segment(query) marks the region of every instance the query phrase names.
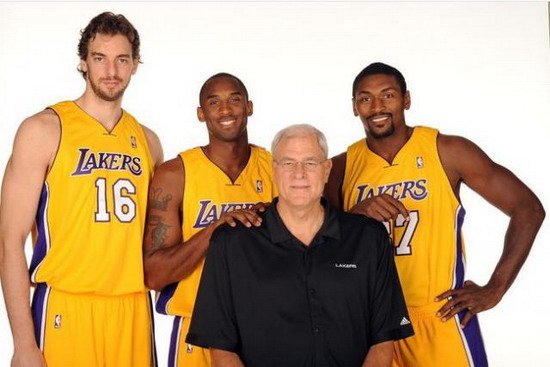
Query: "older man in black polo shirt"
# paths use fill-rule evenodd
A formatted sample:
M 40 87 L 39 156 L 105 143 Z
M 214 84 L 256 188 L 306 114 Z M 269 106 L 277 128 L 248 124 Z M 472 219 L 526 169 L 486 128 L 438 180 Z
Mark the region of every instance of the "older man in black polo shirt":
M 330 207 L 321 196 L 331 168 L 326 141 L 322 133 L 310 125 L 293 125 L 277 133 L 272 145 L 274 178 L 280 195 L 262 215 L 262 225 L 249 228 L 239 223 L 236 228 L 220 227 L 212 237 L 187 339 L 188 343 L 211 348 L 212 366 L 390 366 L 392 358 L 392 341 L 413 335 L 396 271 L 387 232 L 382 224 L 365 217 L 337 211 Z

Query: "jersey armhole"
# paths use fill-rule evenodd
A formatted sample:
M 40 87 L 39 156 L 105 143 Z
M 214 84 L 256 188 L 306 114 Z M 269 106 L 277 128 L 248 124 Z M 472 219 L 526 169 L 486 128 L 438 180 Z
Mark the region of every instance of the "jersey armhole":
M 462 203 L 459 196 L 454 191 L 444 167 L 442 161 L 439 150 L 439 144 L 438 146 L 439 141 L 440 133 L 438 130 L 435 135 L 435 150 L 437 161 L 438 159 L 439 166 L 445 178 L 445 182 L 449 190 L 452 192 L 453 196 L 459 205 L 462 207 Z
M 59 151 L 61 147 L 63 134 L 63 126 L 61 117 L 55 109 L 51 107 L 48 107 L 44 109 L 47 110 L 51 110 L 57 116 L 59 127 L 59 137 L 57 147 L 56 146 L 54 157 L 51 164 L 48 168 L 44 181 L 46 181 L 49 176 L 50 172 L 53 170 L 59 154 Z
M 187 183 L 185 165 L 185 161 L 182 155 L 183 154 L 178 154 L 178 159 L 179 157 L 182 167 L 183 183 L 182 192 L 182 196 L 180 209 L 181 221 L 182 225 L 184 222 L 184 218 L 185 212 L 184 208 L 185 204 L 185 195 Z M 182 229 L 182 237 L 184 237 L 183 228 Z

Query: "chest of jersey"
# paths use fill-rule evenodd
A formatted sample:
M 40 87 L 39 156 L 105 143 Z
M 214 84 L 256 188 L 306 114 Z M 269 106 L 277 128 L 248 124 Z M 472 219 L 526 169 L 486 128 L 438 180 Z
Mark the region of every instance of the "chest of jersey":
M 185 182 L 183 207 L 184 219 L 182 228 L 185 240 L 211 223 L 217 221 L 224 213 L 238 209 L 244 209 L 249 208 L 259 201 L 270 202 L 274 195 L 274 188 L 271 178 L 271 155 L 264 150 L 253 145 L 249 162 L 234 182 L 220 169 L 206 157 L 199 147 L 181 154 L 185 169 Z
M 243 170 L 234 182 L 218 167 L 206 157 L 201 148 L 195 148 L 184 152 L 180 154 L 185 170 L 185 183 L 182 207 L 183 218 L 182 225 L 183 241 L 187 240 L 205 227 L 219 219 L 224 213 L 243 208 L 249 208 L 258 202 L 270 202 L 275 195 L 275 190 L 272 180 L 272 170 L 271 155 L 261 148 L 252 145 L 249 161 Z M 156 306 L 158 312 L 190 317 L 192 312 L 204 262 L 204 259 L 191 274 L 176 284 L 170 285 L 163 290 L 158 298 Z
M 387 194 L 402 202 L 409 212 L 409 218 L 405 219 L 401 216 L 385 223 L 393 242 L 399 274 L 404 286 L 404 292 L 408 305 L 422 305 L 432 301 L 436 294 L 452 287 L 456 280 L 456 267 L 460 265 L 458 258 L 462 256 L 462 245 L 460 235 L 460 226 L 464 213 L 452 190 L 438 155 L 437 146 L 437 130 L 417 126 L 409 140 L 402 148 L 391 163 L 387 162 L 368 148 L 365 140 L 357 142 L 348 149 L 345 177 L 343 187 L 344 206 L 347 211 L 361 201 L 383 194 Z
M 143 290 L 141 247 L 148 186 L 152 171 L 152 160 L 142 128 L 132 116 L 124 112 L 114 129 L 110 133 L 97 121 L 88 115 L 72 102 L 65 102 L 51 107 L 59 116 L 61 123 L 61 137 L 57 153 L 51 169 L 46 178 L 38 217 L 43 216 L 44 220 L 38 223 L 37 247 L 42 246 L 47 254 L 35 272 L 36 282 L 46 281 L 53 287 L 73 292 L 89 292 L 101 294 L 117 294 Z M 113 277 L 114 272 L 120 275 Z

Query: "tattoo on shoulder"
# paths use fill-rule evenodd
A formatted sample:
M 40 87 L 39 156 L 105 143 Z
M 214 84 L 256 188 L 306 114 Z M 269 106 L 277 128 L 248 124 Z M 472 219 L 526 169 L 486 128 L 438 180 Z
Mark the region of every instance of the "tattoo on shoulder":
M 165 241 L 168 235 L 168 230 L 170 226 L 163 222 L 162 217 L 153 215 L 149 215 L 148 220 L 147 229 L 152 239 L 152 249 L 154 250 L 162 248 L 166 246 Z
M 171 199 L 172 199 L 172 195 L 171 194 L 167 194 L 163 196 L 163 190 L 160 188 L 152 188 L 151 192 L 149 196 L 149 200 L 148 204 L 151 209 L 156 209 L 160 210 L 165 211 L 167 210 L 167 206 Z

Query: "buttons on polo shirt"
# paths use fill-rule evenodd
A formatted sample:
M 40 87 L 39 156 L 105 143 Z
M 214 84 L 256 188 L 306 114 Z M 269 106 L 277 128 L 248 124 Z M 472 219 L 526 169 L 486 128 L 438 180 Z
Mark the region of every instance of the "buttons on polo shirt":
M 320 328 L 318 326 L 314 326 L 314 331 L 315 333 L 319 333 L 320 332 Z
M 309 289 L 309 294 L 312 296 L 314 296 L 316 293 L 315 289 Z

